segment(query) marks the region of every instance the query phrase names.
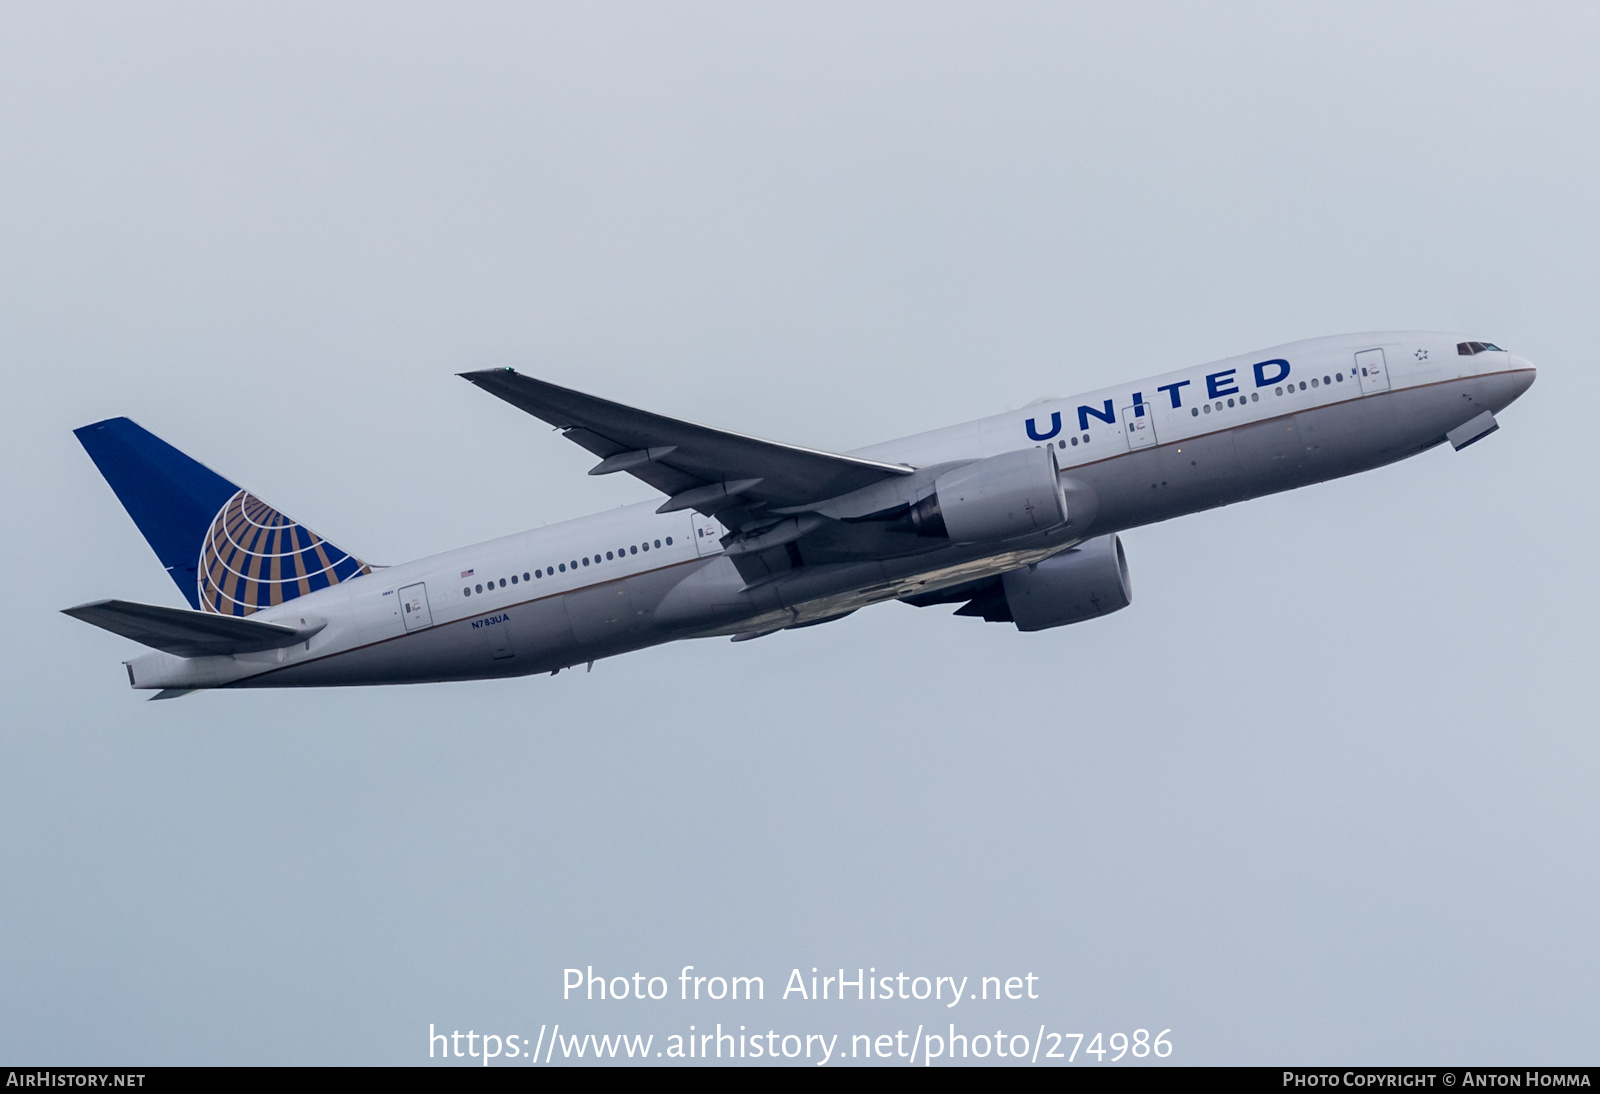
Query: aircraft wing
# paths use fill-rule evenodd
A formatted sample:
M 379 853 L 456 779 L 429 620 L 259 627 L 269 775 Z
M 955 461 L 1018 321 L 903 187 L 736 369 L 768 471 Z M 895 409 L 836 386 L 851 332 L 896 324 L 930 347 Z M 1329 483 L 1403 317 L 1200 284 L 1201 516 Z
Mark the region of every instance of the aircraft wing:
M 913 468 L 762 440 L 657 415 L 525 376 L 509 368 L 461 373 L 470 382 L 563 431 L 565 436 L 603 459 L 590 474 L 626 471 L 669 496 L 658 512 L 694 508 L 735 528 L 753 518 L 768 519 L 762 511 L 811 503 L 843 494 L 895 476 L 910 474 Z
M 183 657 L 191 657 L 256 652 L 286 647 L 308 639 L 326 624 L 298 629 L 246 618 L 136 603 L 113 599 L 93 602 L 63 610 L 65 614 L 154 648 Z

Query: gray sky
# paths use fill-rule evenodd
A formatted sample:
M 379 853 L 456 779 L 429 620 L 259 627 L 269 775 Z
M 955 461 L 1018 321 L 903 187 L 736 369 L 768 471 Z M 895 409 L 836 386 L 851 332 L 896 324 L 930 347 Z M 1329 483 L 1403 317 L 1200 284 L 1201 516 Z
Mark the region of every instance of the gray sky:
M 1600 16 L 1592 5 L 412 5 L 9 5 L 0 7 L 0 479 L 0 563 L 14 579 L 0 649 L 0 1060 L 25 1063 L 422 1062 L 427 1025 L 534 1036 L 540 1024 L 663 1035 L 721 1021 L 789 1032 L 889 1032 L 921 1023 L 1078 1032 L 1171 1028 L 1177 1063 L 1593 1063 L 1598 998 L 1595 488 L 1590 450 L 1595 347 Z M 1037 635 L 897 605 L 735 647 L 720 639 L 648 650 L 561 677 L 399 689 L 212 694 L 147 705 L 117 664 L 137 648 L 56 613 L 108 595 L 178 605 L 180 597 L 69 431 L 123 413 L 365 558 L 388 563 L 651 496 L 627 477 L 587 478 L 590 456 L 452 374 L 502 364 L 662 413 L 836 450 L 1306 336 L 1395 327 L 1457 328 L 1530 357 L 1541 377 L 1485 444 L 1125 534 L 1137 600 L 1112 618 Z M 774 999 L 791 967 L 1039 977 L 1040 1001 L 949 1012 L 925 1004 L 810 1005 Z M 681 966 L 766 977 L 769 1001 L 752 1007 L 560 1002 L 564 966 L 675 976 Z

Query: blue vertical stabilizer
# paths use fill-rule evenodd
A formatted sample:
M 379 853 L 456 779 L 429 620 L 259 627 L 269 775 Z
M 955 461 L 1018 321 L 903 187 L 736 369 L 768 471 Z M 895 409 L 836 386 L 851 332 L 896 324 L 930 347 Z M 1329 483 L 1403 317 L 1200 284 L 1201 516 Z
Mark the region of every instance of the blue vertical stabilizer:
M 239 617 L 370 571 L 368 566 L 126 418 L 113 418 L 73 431 L 193 608 Z
M 81 427 L 74 432 L 192 607 L 199 609 L 198 568 L 201 546 L 215 517 L 240 488 L 123 416 Z

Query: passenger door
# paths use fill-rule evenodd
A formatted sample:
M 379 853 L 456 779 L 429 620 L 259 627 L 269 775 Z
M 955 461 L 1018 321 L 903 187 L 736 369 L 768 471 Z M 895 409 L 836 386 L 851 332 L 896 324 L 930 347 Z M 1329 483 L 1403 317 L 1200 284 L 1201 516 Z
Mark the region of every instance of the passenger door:
M 401 613 L 406 632 L 431 627 L 432 621 L 424 583 L 418 583 L 400 589 L 398 594 L 401 600 Z
M 1363 395 L 1388 390 L 1390 386 L 1383 349 L 1373 349 L 1355 353 L 1355 365 Z
M 1122 407 L 1121 416 L 1125 435 L 1130 449 L 1138 449 L 1148 447 L 1156 443 L 1156 437 L 1153 425 L 1153 417 L 1147 406 L 1134 404 Z
M 695 512 L 692 520 L 697 551 L 699 555 L 713 554 L 722 550 L 720 539 L 726 532 L 725 528 L 714 518 Z

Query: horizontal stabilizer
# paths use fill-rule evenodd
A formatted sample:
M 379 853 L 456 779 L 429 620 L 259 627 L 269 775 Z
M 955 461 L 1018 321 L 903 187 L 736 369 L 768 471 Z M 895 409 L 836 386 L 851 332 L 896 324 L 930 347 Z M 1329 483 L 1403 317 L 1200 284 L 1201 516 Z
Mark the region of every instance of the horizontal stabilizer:
M 65 614 L 154 648 L 182 657 L 220 656 L 284 648 L 309 639 L 326 625 L 322 620 L 299 629 L 245 618 L 116 600 L 102 600 L 63 610 Z

